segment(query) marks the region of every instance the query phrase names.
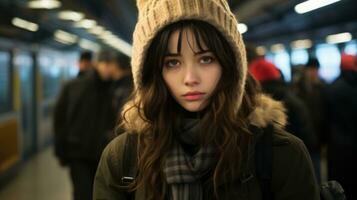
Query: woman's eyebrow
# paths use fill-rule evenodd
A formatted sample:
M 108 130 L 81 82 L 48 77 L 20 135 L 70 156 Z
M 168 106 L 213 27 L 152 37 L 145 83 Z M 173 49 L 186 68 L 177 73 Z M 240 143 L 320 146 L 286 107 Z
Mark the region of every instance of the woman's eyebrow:
M 167 53 L 163 56 L 166 57 L 177 57 L 182 55 L 179 53 Z
M 175 57 L 182 56 L 181 53 L 167 53 L 163 56 L 166 57 Z M 195 57 L 197 55 L 199 55 L 207 53 L 212 53 L 212 51 L 210 50 L 204 50 L 200 51 L 194 53 Z
M 196 55 L 199 55 L 207 53 L 212 53 L 212 51 L 208 49 L 209 50 L 204 50 L 197 52 L 193 53 Z

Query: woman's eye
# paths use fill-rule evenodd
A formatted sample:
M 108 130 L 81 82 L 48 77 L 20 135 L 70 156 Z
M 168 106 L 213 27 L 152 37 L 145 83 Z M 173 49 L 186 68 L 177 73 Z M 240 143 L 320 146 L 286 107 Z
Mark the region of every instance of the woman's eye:
M 203 64 L 209 64 L 213 62 L 214 60 L 214 58 L 210 56 L 205 56 L 201 58 L 200 62 Z
M 178 60 L 168 60 L 165 62 L 165 66 L 171 68 L 178 66 L 180 64 Z

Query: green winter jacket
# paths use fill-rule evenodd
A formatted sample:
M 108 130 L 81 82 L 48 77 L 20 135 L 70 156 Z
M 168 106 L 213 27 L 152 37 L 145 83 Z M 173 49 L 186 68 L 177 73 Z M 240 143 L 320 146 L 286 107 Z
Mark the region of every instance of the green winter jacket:
M 312 163 L 308 152 L 303 142 L 293 135 L 286 132 L 282 129 L 286 119 L 282 111 L 280 104 L 266 97 L 261 97 L 264 101 L 250 117 L 251 123 L 256 126 L 263 128 L 270 124 L 274 124 L 273 145 L 273 154 L 271 190 L 274 194 L 274 200 L 319 200 L 319 188 L 314 175 Z M 124 176 L 123 171 L 124 166 L 127 168 L 132 166 L 127 166 L 122 162 L 124 153 L 124 148 L 128 132 L 114 139 L 105 149 L 102 155 L 97 171 L 94 184 L 93 200 L 124 200 L 128 199 L 128 194 L 122 186 L 121 179 Z M 262 195 L 260 183 L 255 173 L 255 163 L 253 159 L 246 169 L 246 174 L 250 173 L 254 176 L 248 179 L 237 178 L 237 180 L 231 188 L 221 199 L 248 200 L 262 200 Z M 140 187 L 135 193 L 135 200 L 145 200 L 145 191 Z M 203 191 L 208 196 L 213 196 L 213 191 Z

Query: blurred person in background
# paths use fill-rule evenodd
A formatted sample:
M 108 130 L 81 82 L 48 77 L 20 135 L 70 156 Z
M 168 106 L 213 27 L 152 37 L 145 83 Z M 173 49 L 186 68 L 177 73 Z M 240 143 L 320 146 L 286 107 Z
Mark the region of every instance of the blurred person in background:
M 117 124 L 121 124 L 121 119 L 122 121 L 121 114 L 122 108 L 125 103 L 129 98 L 132 92 L 133 88 L 133 83 L 130 65 L 130 57 L 127 56 L 121 53 L 117 53 L 112 57 L 114 58 L 109 64 L 110 67 L 112 72 L 111 74 L 112 82 L 112 88 L 113 98 L 112 102 L 114 111 L 117 113 Z M 123 130 L 118 126 L 117 126 L 115 131 L 116 135 L 122 134 Z
M 82 77 L 86 72 L 90 71 L 93 67 L 92 56 L 93 58 L 92 52 L 88 51 L 82 51 L 80 57 L 78 64 L 79 70 L 77 77 Z
M 308 112 L 307 108 L 303 101 L 297 96 L 293 93 L 285 82 L 281 75 L 281 73 L 275 65 L 262 57 L 254 57 L 248 56 L 249 67 L 249 71 L 252 75 L 261 85 L 263 92 L 271 95 L 274 99 L 282 102 L 286 108 L 287 115 L 288 121 L 286 128 L 287 131 L 297 136 L 304 142 L 308 149 L 312 158 L 317 178 L 320 178 L 319 174 L 320 172 L 320 161 L 318 156 L 317 139 L 313 131 L 310 118 Z M 247 49 L 248 55 L 251 54 L 251 50 Z
M 310 57 L 303 71 L 302 75 L 299 80 L 293 83 L 293 87 L 295 92 L 304 102 L 307 107 L 312 120 L 312 124 L 314 132 L 316 135 L 320 146 L 325 142 L 328 131 L 327 117 L 327 105 L 326 88 L 326 84 L 319 76 L 318 72 L 320 65 L 318 60 L 314 57 Z
M 55 144 L 55 153 L 61 164 L 69 167 L 74 193 L 74 200 L 84 200 L 91 199 L 91 194 L 93 181 L 98 162 L 103 149 L 114 136 L 113 130 L 116 120 L 116 112 L 113 106 L 112 83 L 112 71 L 110 64 L 115 58 L 112 52 L 104 51 L 99 53 L 94 69 L 88 72 L 81 78 L 75 79 L 64 86 L 55 107 L 54 116 Z
M 327 86 L 325 82 L 320 78 L 318 73 L 320 66 L 319 62 L 314 56 L 310 56 L 310 57 L 307 63 L 304 67 L 301 75 L 299 79 L 295 79 L 292 85 L 294 91 L 304 102 L 308 109 L 308 113 L 312 122 L 313 131 L 316 136 L 317 140 L 317 147 L 319 151 L 318 158 L 320 161 L 322 147 L 326 142 L 329 130 L 328 129 L 328 112 L 327 101 L 326 88 Z
M 329 179 L 333 179 L 339 181 L 344 188 L 348 199 L 357 199 L 357 195 L 355 187 L 355 179 L 357 176 L 357 165 L 355 161 L 357 149 L 357 125 L 356 121 L 357 117 L 357 65 L 356 56 L 344 54 L 341 55 L 341 76 L 333 82 L 328 89 L 330 125 L 330 135 L 328 141 L 328 169 Z
M 119 113 L 117 114 L 121 113 L 122 107 L 126 101 L 127 101 L 130 96 L 133 89 L 133 83 L 130 65 L 130 57 L 127 56 L 121 53 L 117 53 L 114 60 L 110 63 L 111 71 L 112 69 L 113 92 L 113 101 L 114 109 Z

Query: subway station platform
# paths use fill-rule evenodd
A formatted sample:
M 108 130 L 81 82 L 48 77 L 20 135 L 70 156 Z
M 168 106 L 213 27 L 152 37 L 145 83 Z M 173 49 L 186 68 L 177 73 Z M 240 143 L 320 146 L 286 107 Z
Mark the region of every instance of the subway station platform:
M 71 183 L 68 168 L 61 167 L 58 162 L 54 156 L 53 149 L 54 148 L 50 147 L 34 156 L 29 160 L 23 164 L 20 169 L 16 175 L 10 182 L 0 189 L 0 199 L 4 200 L 71 200 Z

